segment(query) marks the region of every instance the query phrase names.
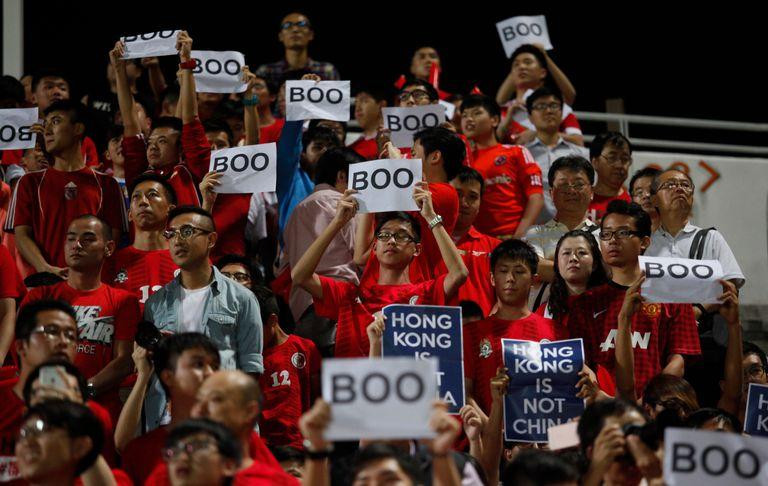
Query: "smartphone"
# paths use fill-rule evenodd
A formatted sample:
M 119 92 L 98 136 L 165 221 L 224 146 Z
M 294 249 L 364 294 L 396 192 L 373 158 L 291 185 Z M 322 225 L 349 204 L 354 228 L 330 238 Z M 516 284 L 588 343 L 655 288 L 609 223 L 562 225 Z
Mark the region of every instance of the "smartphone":
M 63 372 L 63 368 L 59 366 L 46 366 L 40 369 L 39 377 L 41 385 L 58 390 L 66 391 L 68 388 L 60 375 L 60 371 Z

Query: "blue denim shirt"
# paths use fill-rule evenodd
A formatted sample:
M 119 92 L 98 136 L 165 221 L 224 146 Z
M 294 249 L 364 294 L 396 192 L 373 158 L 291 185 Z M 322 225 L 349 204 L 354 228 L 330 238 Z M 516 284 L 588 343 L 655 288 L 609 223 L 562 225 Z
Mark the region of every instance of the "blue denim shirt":
M 212 340 L 219 350 L 221 361 L 221 369 L 238 369 L 250 373 L 263 373 L 263 327 L 258 303 L 253 293 L 242 285 L 223 276 L 217 268 L 213 267 L 213 278 L 201 320 L 203 333 Z M 160 331 L 174 334 L 178 332 L 179 310 L 181 302 L 181 274 L 148 298 L 145 304 L 144 316 L 146 320 L 153 322 Z M 152 430 L 160 425 L 166 404 L 166 397 L 155 376 L 148 390 L 145 405 L 146 432 Z

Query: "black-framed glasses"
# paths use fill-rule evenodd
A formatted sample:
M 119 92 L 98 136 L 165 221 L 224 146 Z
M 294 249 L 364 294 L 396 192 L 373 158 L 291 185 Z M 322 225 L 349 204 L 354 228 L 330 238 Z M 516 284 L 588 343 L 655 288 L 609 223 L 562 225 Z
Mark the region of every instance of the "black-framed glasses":
M 410 98 L 412 97 L 414 101 L 418 102 L 423 100 L 429 98 L 429 94 L 426 90 L 420 89 L 413 89 L 415 90 L 401 92 L 398 97 L 401 102 L 405 102 Z
M 555 102 L 550 103 L 537 103 L 532 105 L 532 110 L 545 111 L 560 111 L 562 108 L 562 104 Z
M 246 273 L 242 272 L 221 272 L 223 276 L 238 282 L 241 283 L 250 281 L 251 279 L 250 275 Z
M 188 239 L 197 233 L 202 234 L 209 234 L 214 231 L 207 230 L 190 225 L 183 225 L 178 229 L 171 229 L 163 231 L 163 236 L 168 240 L 172 240 L 174 237 L 179 236 L 181 240 L 186 240 Z
M 62 328 L 56 325 L 50 324 L 38 326 L 31 332 L 44 335 L 47 339 L 52 340 L 58 338 L 68 342 L 71 344 L 76 344 L 78 337 L 77 330 L 70 328 Z
M 287 30 L 295 26 L 298 27 L 303 28 L 307 28 L 311 27 L 309 21 L 305 20 L 300 20 L 295 22 L 287 21 L 282 23 L 281 25 L 281 29 L 283 30 Z
M 681 180 L 669 180 L 665 182 L 658 187 L 658 190 L 675 190 L 679 188 L 685 192 L 690 193 L 694 190 L 695 186 L 691 182 L 687 180 Z
M 191 456 L 197 452 L 215 446 L 216 444 L 213 440 L 203 439 L 191 440 L 187 442 L 179 443 L 173 446 L 163 449 L 163 456 L 166 462 L 168 462 L 179 457 L 181 453 L 185 453 L 189 456 Z
M 632 161 L 633 160 L 631 156 L 622 156 L 612 155 L 609 157 L 601 154 L 599 157 L 603 158 L 607 162 L 612 165 L 619 165 L 626 166 L 631 165 Z
M 572 184 L 568 183 L 564 183 L 556 184 L 553 188 L 559 191 L 563 191 L 572 190 L 578 192 L 583 191 L 589 185 L 582 182 L 576 182 Z
M 403 243 L 414 242 L 416 241 L 414 237 L 408 234 L 403 232 L 394 233 L 382 231 L 376 234 L 376 239 L 383 242 L 387 242 L 393 237 L 396 243 Z
M 638 231 L 631 230 L 625 229 L 621 229 L 617 230 L 600 230 L 600 239 L 604 241 L 610 241 L 614 236 L 618 240 L 628 239 L 632 236 L 639 236 L 642 234 Z

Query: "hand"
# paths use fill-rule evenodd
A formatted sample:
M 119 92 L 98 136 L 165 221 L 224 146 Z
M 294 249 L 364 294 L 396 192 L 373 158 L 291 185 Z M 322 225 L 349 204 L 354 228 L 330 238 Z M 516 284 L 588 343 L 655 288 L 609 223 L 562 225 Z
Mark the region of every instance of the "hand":
M 41 271 L 51 273 L 56 275 L 66 280 L 68 277 L 68 267 L 59 267 L 48 265 Z
M 618 424 L 605 425 L 595 440 L 593 447 L 591 463 L 590 468 L 594 468 L 598 471 L 605 472 L 614 460 L 618 457 L 626 453 L 626 441 L 623 433 Z
M 626 437 L 626 442 L 627 448 L 635 460 L 635 464 L 643 476 L 648 480 L 662 477 L 662 466 L 661 462 L 654 452 L 636 435 L 631 435 Z
M 160 63 L 158 57 L 148 57 L 146 58 L 142 58 L 141 61 L 141 65 L 146 68 L 151 68 L 149 67 L 158 66 L 159 68 Z
M 356 215 L 359 205 L 354 195 L 358 192 L 353 189 L 347 189 L 339 201 L 337 205 L 336 213 L 334 217 L 334 221 L 341 226 L 345 225 Z
M 533 130 L 527 130 L 519 134 L 518 134 L 516 138 L 515 143 L 519 145 L 525 145 L 535 140 L 536 136 L 536 132 Z
M 214 205 L 218 194 L 215 192 L 215 188 L 221 184 L 220 180 L 223 175 L 223 173 L 213 171 L 207 173 L 204 177 L 199 186 L 199 188 L 203 198 L 203 208 L 210 211 Z
M 508 369 L 504 367 L 497 368 L 497 374 L 491 379 L 490 383 L 492 399 L 494 401 L 501 401 L 506 393 L 507 393 L 510 379 L 508 373 Z
M 373 314 L 374 320 L 372 323 L 367 326 L 366 330 L 369 340 L 372 345 L 380 343 L 385 329 L 385 318 L 382 312 L 377 312 Z
M 542 43 L 533 43 L 532 45 L 541 51 L 545 56 L 547 55 L 547 51 Z
M 31 404 L 33 405 L 51 399 L 60 399 L 78 403 L 83 403 L 83 397 L 79 387 L 78 380 L 73 376 L 65 372 L 61 366 L 54 366 L 55 370 L 60 379 L 64 383 L 65 387 L 64 389 L 41 384 L 39 376 L 32 384 Z
M 387 141 L 384 146 L 383 150 L 385 158 L 392 159 L 403 159 L 404 157 L 401 151 L 396 147 L 394 145 L 391 141 Z
M 316 451 L 323 451 L 328 450 L 332 444 L 324 439 L 324 433 L 331 421 L 331 409 L 329 404 L 321 398 L 318 398 L 310 409 L 301 416 L 299 420 L 299 428 L 304 438 L 310 441 L 312 448 Z
M 138 375 L 146 377 L 151 375 L 153 371 L 153 362 L 149 359 L 150 353 L 147 349 L 142 347 L 135 343 L 134 344 L 134 350 L 132 354 L 132 358 Z
M 118 40 L 112 50 L 109 51 L 110 62 L 115 70 L 120 69 L 124 69 L 126 60 L 122 58 L 125 54 L 125 45 L 122 40 Z
M 583 369 L 577 374 L 580 378 L 575 387 L 580 390 L 576 395 L 577 397 L 586 399 L 587 405 L 592 404 L 597 399 L 600 390 L 594 373 L 585 365 Z
M 302 76 L 301 80 L 305 81 L 309 80 L 310 81 L 320 82 L 322 79 L 319 75 L 311 73 L 309 73 Z
M 641 276 L 627 289 L 623 303 L 619 315 L 619 321 L 621 321 L 622 317 L 628 320 L 631 320 L 640 304 L 644 302 L 645 300 L 640 293 L 641 286 L 645 279 L 644 271 Z
M 181 63 L 182 62 L 188 62 L 191 58 L 191 53 L 193 40 L 186 31 L 180 31 L 177 37 L 176 46 L 177 51 L 178 50 Z
M 737 287 L 732 282 L 725 280 L 719 280 L 719 281 L 723 287 L 723 293 L 718 300 L 723 301 L 719 308 L 720 315 L 731 325 L 740 323 L 739 310 L 739 299 Z
M 247 83 L 247 87 L 243 95 L 243 99 L 248 99 L 259 98 L 253 91 L 254 86 L 258 80 L 257 76 L 248 69 L 250 68 L 246 65 L 242 67 L 242 78 L 244 83 Z
M 430 418 L 429 423 L 430 428 L 436 433 L 436 437 L 426 442 L 433 455 L 438 456 L 443 456 L 449 453 L 452 449 L 453 444 L 460 434 L 461 430 L 461 424 L 447 412 L 447 405 L 443 402 L 436 402 L 433 406 L 433 412 Z
M 488 422 L 488 416 L 477 406 L 471 404 L 467 404 L 461 408 L 460 413 L 462 420 L 465 433 L 470 441 L 479 440 Z
M 379 158 L 389 158 L 386 156 L 387 146 L 386 148 L 387 143 L 391 141 L 391 130 L 384 127 L 382 122 L 378 129 L 376 137 L 377 147 Z
M 413 198 L 417 205 L 420 213 L 425 220 L 430 221 L 436 217 L 432 202 L 432 197 L 431 193 L 428 189 L 428 185 L 426 181 L 422 180 L 422 181 L 417 182 L 414 188 Z

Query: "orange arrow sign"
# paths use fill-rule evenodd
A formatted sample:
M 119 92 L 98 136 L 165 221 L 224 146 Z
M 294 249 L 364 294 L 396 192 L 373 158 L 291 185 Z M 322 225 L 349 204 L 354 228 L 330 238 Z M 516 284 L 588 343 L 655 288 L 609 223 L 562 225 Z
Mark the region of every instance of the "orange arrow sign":
M 719 172 L 702 160 L 697 164 L 710 174 L 710 179 L 699 189 L 702 193 L 707 191 L 721 176 Z

